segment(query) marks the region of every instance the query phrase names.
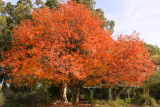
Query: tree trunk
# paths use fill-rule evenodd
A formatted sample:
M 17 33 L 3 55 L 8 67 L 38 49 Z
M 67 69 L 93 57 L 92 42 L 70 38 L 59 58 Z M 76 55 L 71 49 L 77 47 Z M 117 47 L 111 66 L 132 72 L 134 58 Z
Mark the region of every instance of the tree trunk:
M 75 94 L 74 90 L 74 86 L 71 86 L 71 90 L 72 100 L 72 104 L 76 103 L 75 102 L 75 96 L 74 92 Z
M 71 87 L 72 99 L 72 104 L 74 105 L 78 105 L 79 104 L 80 90 L 80 86 L 76 85 L 72 85 Z
M 112 90 L 113 89 L 109 88 L 109 101 L 113 100 L 112 99 Z
M 78 105 L 79 103 L 80 91 L 80 87 L 76 87 L 75 100 L 75 105 Z
M 67 83 L 62 83 L 60 86 L 60 100 L 65 103 L 68 103 L 67 94 Z

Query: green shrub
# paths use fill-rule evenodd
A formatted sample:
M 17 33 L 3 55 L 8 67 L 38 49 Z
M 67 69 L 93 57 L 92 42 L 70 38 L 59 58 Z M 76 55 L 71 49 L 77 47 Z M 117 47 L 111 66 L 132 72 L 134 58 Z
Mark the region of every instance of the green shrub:
M 115 101 L 108 101 L 107 104 L 112 107 L 119 107 L 120 105 Z
M 118 100 L 110 101 L 107 102 L 109 106 L 114 107 L 126 106 L 127 104 L 124 100 L 120 99 L 116 99 Z
M 135 98 L 134 97 L 133 103 L 140 104 L 138 105 L 146 106 L 147 105 L 148 106 L 155 107 L 157 104 L 155 99 L 151 97 L 145 97 L 141 95 L 142 96 L 139 96 Z
M 145 101 L 143 105 L 146 106 L 144 105 L 148 105 L 152 107 L 155 107 L 157 104 L 155 99 L 151 97 L 145 97 Z
M 11 90 L 9 89 L 5 89 L 3 92 L 4 95 L 6 100 L 9 101 L 13 101 L 15 97 L 15 93 Z
M 125 101 L 127 103 L 131 103 L 131 98 L 126 98 Z
M 160 104 L 160 100 L 155 101 L 159 104 Z
M 5 101 L 5 99 L 2 92 L 1 91 L 0 89 L 0 106 L 2 106 Z
M 5 102 L 4 104 L 4 107 L 25 107 L 23 106 L 22 106 L 19 104 L 12 101 L 7 102 L 9 101 Z
M 5 92 L 6 101 L 5 104 L 6 107 L 15 107 L 13 106 L 18 107 L 23 107 L 33 105 L 43 104 L 41 105 L 50 103 L 50 101 L 51 101 L 49 92 L 45 91 L 47 90 L 40 89 L 36 89 L 38 90 L 35 90 L 31 92 L 23 92 L 13 93 L 13 91 L 9 90 Z M 9 93 L 6 93 L 7 92 Z
M 92 100 L 91 103 L 94 104 L 100 104 L 101 105 L 106 104 L 106 101 L 104 100 Z
M 105 107 L 109 107 L 108 103 L 106 102 L 108 101 L 102 100 L 91 100 L 91 104 L 92 106 Z
M 126 106 L 127 104 L 124 100 L 120 99 L 118 99 L 114 101 L 117 102 L 119 105 Z
M 49 93 L 46 91 L 42 89 L 40 89 L 36 90 L 36 91 L 31 93 L 26 96 L 26 101 L 29 102 L 31 103 L 29 104 L 40 104 L 38 103 L 42 104 L 46 104 L 50 102 L 51 101 L 50 97 L 50 93 Z
M 116 107 L 125 106 L 128 104 L 123 101 L 125 100 L 119 99 L 112 101 L 98 100 L 94 100 L 91 102 L 92 106 L 105 107 Z

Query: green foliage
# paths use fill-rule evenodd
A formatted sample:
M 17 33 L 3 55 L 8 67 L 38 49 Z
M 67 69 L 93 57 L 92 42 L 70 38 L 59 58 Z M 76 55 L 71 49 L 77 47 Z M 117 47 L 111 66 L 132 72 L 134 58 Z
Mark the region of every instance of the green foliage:
M 120 105 L 115 101 L 108 101 L 108 105 L 111 107 L 119 107 Z
M 160 104 L 160 100 L 155 101 L 158 103 L 156 104 Z
M 11 4 L 11 2 L 6 3 L 1 0 L 0 2 L 0 6 L 3 7 L 3 11 L 1 11 L 0 10 L 0 14 L 3 16 L 0 16 L 0 25 L 3 25 L 1 26 L 0 27 L 0 49 L 1 53 L 7 46 L 8 49 L 11 45 L 12 37 L 11 38 L 12 30 L 16 24 L 19 24 L 21 20 L 30 19 L 31 19 L 32 4 L 31 0 L 19 0 L 16 5 Z M 2 10 L 2 8 L 0 9 Z
M 43 0 L 36 0 L 35 4 L 38 5 L 42 5 L 43 7 L 44 3 Z
M 58 4 L 60 4 L 59 1 L 60 0 L 47 0 L 45 4 L 47 7 L 52 8 L 58 8 Z
M 131 103 L 131 98 L 126 98 L 125 101 L 127 103 Z
M 97 106 L 100 107 L 98 106 L 103 107 L 115 107 L 126 106 L 127 104 L 124 100 L 120 99 L 119 99 L 112 101 L 98 100 L 92 100 L 91 102 L 92 106 Z
M 105 107 L 109 106 L 108 105 L 107 101 L 103 100 L 92 100 L 91 103 L 92 107 L 93 106 Z
M 0 26 L 1 24 L 0 29 L 0 35 L 2 35 L 2 33 L 5 28 L 7 24 L 6 19 L 4 16 L 0 16 Z
M 160 89 L 159 84 L 160 84 L 160 72 L 159 71 L 154 73 L 153 75 L 150 76 L 149 80 L 147 81 L 147 83 L 151 88 L 152 89 L 152 86 L 154 88 L 157 87 L 156 89 Z M 155 89 L 154 90 L 155 90 Z
M 5 2 L 2 0 L 0 0 L 0 14 L 1 16 L 4 10 Z
M 114 101 L 117 102 L 119 105 L 126 106 L 128 103 L 121 99 L 118 99 Z
M 10 3 L 12 2 L 8 2 L 7 4 L 6 2 L 5 11 L 5 15 L 8 15 L 12 17 L 14 14 L 14 12 L 15 6 Z
M 25 5 L 29 5 L 31 8 L 33 5 L 31 0 L 20 0 L 16 3 L 19 4 L 19 3 Z
M 13 17 L 16 23 L 20 23 L 21 20 L 30 19 L 31 19 L 31 9 L 30 5 L 25 5 L 21 3 L 18 3 L 14 11 L 14 13 Z
M 155 99 L 151 97 L 145 97 L 145 101 L 143 105 L 146 106 L 144 105 L 148 105 L 152 107 L 155 107 L 157 104 Z
M 105 28 L 111 31 L 112 34 L 114 31 L 115 22 L 112 20 L 107 20 L 104 26 L 105 26 Z
M 15 94 L 12 90 L 8 89 L 5 89 L 3 92 L 4 95 L 6 99 L 6 101 L 10 101 L 14 100 Z
M 48 90 L 51 95 L 51 99 L 54 101 L 58 100 L 60 95 L 59 94 L 60 87 L 56 85 L 54 85 L 52 84 L 48 89 Z
M 107 102 L 109 106 L 114 107 L 126 106 L 127 104 L 124 100 L 120 99 L 116 99 L 118 100 L 109 101 Z
M 4 1 L 0 0 L 0 26 L 1 24 L 0 29 L 0 61 L 4 60 L 3 59 L 3 53 L 2 55 L 3 51 L 4 51 L 11 48 L 12 40 L 12 35 L 11 37 L 12 31 L 15 25 L 19 24 L 22 21 L 20 20 L 31 19 L 31 12 L 33 8 L 31 0 L 19 0 L 16 5 L 11 4 L 11 2 L 5 3 Z M 8 78 L 7 73 L 5 74 L 0 74 L 0 77 L 2 77 L 0 80 L 5 79 L 3 80 L 7 80 Z M 2 69 L 1 71 L 3 71 Z
M 7 17 L 3 16 L 0 16 L 0 26 L 1 24 L 0 29 L 0 51 L 3 51 L 5 47 L 10 45 L 11 37 L 9 36 L 10 32 L 10 31 L 7 27 Z M 1 58 L 1 60 L 2 60 L 2 59 Z
M 0 106 L 2 106 L 5 101 L 5 99 L 2 92 L 1 93 L 1 88 L 0 90 Z
M 115 22 L 113 20 L 109 20 L 106 18 L 105 18 L 103 10 L 101 8 L 95 9 L 94 6 L 96 4 L 95 0 L 72 0 L 75 1 L 78 3 L 86 5 L 88 9 L 90 9 L 92 14 L 94 14 L 98 15 L 100 20 L 104 21 L 104 25 L 103 23 L 102 27 L 111 31 L 112 34 L 114 31 Z
M 133 103 L 135 103 L 139 105 L 145 106 L 149 106 L 153 107 L 157 106 L 156 100 L 154 98 L 146 96 L 140 95 L 142 96 L 136 96 L 133 101 Z
M 5 4 L 6 3 L 2 0 L 0 0 L 0 7 L 4 6 Z
M 144 45 L 148 50 L 151 54 L 152 55 L 160 54 L 160 48 L 159 47 L 155 45 L 155 46 L 150 44 L 144 43 Z
M 4 105 L 7 107 L 21 107 L 35 105 L 42 104 L 46 104 L 50 103 L 51 99 L 50 98 L 50 93 L 47 91 L 41 88 L 35 90 L 34 91 L 28 92 L 22 92 L 14 93 L 14 92 L 10 90 L 7 90 L 3 93 L 5 93 L 6 101 Z M 12 106 L 13 105 L 15 106 Z
M 78 3 L 86 5 L 91 11 L 93 9 L 95 4 L 96 4 L 94 0 L 74 0 Z
M 15 102 L 6 102 L 4 105 L 4 107 L 23 107 Z

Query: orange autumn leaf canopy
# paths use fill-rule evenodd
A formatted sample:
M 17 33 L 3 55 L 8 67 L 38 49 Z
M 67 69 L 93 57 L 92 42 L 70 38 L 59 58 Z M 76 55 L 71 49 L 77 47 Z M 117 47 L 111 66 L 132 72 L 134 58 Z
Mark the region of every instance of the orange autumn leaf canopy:
M 149 76 L 153 73 L 155 66 L 150 59 L 150 55 L 148 51 L 144 46 L 143 42 L 138 38 L 139 34 L 135 32 L 134 31 L 132 35 L 119 35 L 110 49 L 110 51 L 112 54 L 110 56 L 112 59 L 110 66 L 107 73 L 107 76 L 104 76 L 104 80 L 107 80 L 106 83 L 113 86 L 113 85 L 118 84 L 123 86 L 134 85 L 141 85 L 143 81 L 144 81 L 149 78 Z
M 102 28 L 103 21 L 99 19 L 97 15 L 92 15 L 90 11 L 84 5 L 73 2 L 69 2 L 66 4 L 60 4 L 58 10 L 50 9 L 45 7 L 43 8 L 34 10 L 32 14 L 32 20 L 22 21 L 19 26 L 16 27 L 13 32 L 13 47 L 6 52 L 4 56 L 4 64 L 11 68 L 10 76 L 13 77 L 12 82 L 18 83 L 19 85 L 28 82 L 28 84 L 32 84 L 33 80 L 44 79 L 59 81 L 64 81 L 70 84 L 82 84 L 86 83 L 91 80 L 96 79 L 97 83 L 104 79 L 107 81 L 107 84 L 113 84 L 129 81 L 129 83 L 137 81 L 140 83 L 145 79 L 144 75 L 149 76 L 153 70 L 154 66 L 148 58 L 149 58 L 148 52 L 144 48 L 139 40 L 133 40 L 139 37 L 128 39 L 126 41 L 125 38 L 120 36 L 117 41 L 112 39 L 110 33 Z M 134 79 L 135 76 L 137 79 Z

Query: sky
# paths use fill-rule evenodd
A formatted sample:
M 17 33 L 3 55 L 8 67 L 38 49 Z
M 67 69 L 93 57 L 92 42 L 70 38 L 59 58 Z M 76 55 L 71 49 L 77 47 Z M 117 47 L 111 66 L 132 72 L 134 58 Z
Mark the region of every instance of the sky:
M 150 44 L 159 46 L 160 48 L 160 0 L 95 0 L 96 2 L 95 8 L 101 8 L 104 12 L 105 16 L 107 19 L 111 19 L 115 21 L 115 27 L 113 35 L 126 34 L 132 34 L 133 31 L 138 31 L 136 32 L 140 33 L 140 38 L 144 40 L 146 42 Z M 9 1 L 16 4 L 17 0 L 4 0 L 5 2 L 9 2 Z M 31 0 L 34 1 L 36 0 Z M 45 1 L 47 0 L 43 0 Z
M 132 33 L 134 30 L 140 33 L 140 37 L 146 42 L 154 45 L 158 45 L 160 48 L 160 0 L 96 0 L 96 4 L 95 8 L 100 8 L 104 11 L 106 18 L 111 19 L 115 21 L 115 29 L 113 35 L 124 34 L 132 34 Z

